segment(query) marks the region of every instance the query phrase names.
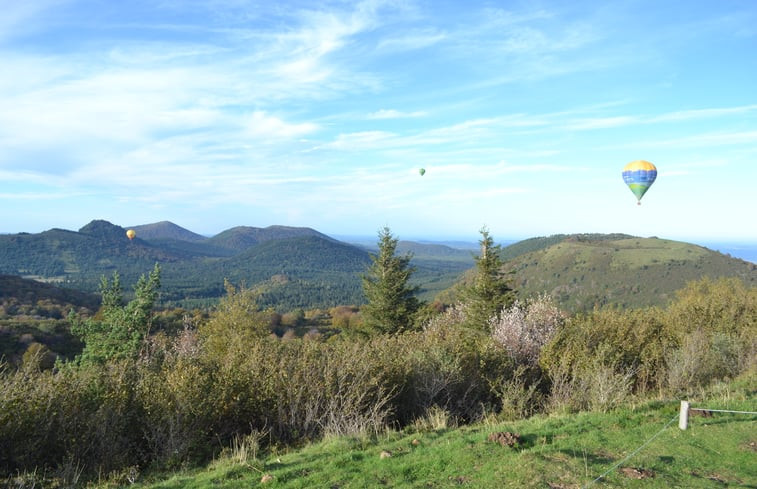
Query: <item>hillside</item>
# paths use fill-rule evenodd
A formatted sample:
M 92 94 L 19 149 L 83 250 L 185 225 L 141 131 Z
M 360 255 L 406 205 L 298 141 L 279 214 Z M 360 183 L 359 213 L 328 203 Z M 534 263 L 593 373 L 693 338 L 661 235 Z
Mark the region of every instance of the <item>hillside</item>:
M 331 238 L 323 234 L 309 228 L 292 227 L 284 226 L 270 226 L 265 228 L 261 228 L 245 226 L 238 226 L 219 233 L 208 240 L 208 243 L 221 248 L 226 248 L 239 252 L 261 243 L 272 241 L 305 236 L 314 236 L 322 239 L 336 241 Z
M 507 268 L 513 272 L 513 283 L 519 294 L 526 297 L 545 292 L 551 294 L 565 308 L 572 311 L 592 309 L 595 305 L 615 304 L 624 307 L 633 307 L 665 304 L 673 298 L 674 292 L 690 281 L 706 276 L 713 278 L 724 276 L 737 276 L 750 286 L 757 284 L 757 265 L 730 257 L 703 247 L 677 241 L 654 238 L 640 238 L 621 235 L 560 235 L 554 237 L 534 239 L 505 248 L 503 254 L 515 256 L 507 262 Z
M 130 226 L 129 229 L 133 229 L 139 238 L 150 241 L 155 240 L 173 240 L 193 242 L 199 242 L 206 241 L 208 238 L 188 230 L 173 223 L 168 221 L 163 221 L 155 223 L 135 226 Z
M 169 263 L 189 258 L 188 254 L 154 246 L 138 238 L 131 241 L 126 238 L 125 229 L 105 221 L 91 221 L 77 232 L 59 229 L 53 229 L 36 234 L 23 233 L 12 235 L 0 235 L 0 273 L 62 282 L 69 280 L 84 284 L 91 282 L 96 285 L 101 275 L 109 275 L 117 269 L 126 279 L 138 276 L 137 270 L 149 270 L 156 262 Z M 94 288 L 85 286 L 84 290 L 94 290 Z
M 732 487 L 754 488 L 757 478 L 753 467 L 757 421 L 754 415 L 711 414 L 692 418 L 686 432 L 677 427 L 677 401 L 667 402 L 651 402 L 606 413 L 583 413 L 535 417 L 510 422 L 494 421 L 461 427 L 447 426 L 445 420 L 426 419 L 427 426 L 418 423 L 415 430 L 387 432 L 375 437 L 333 437 L 282 453 L 274 450 L 245 451 L 238 449 L 204 467 L 172 473 L 147 473 L 142 476 L 135 487 L 150 489 L 188 487 L 274 487 L 281 488 L 330 487 L 350 488 L 381 487 L 414 488 L 418 487 L 533 488 L 563 489 L 585 487 L 652 488 L 684 487 L 689 488 Z M 751 410 L 755 400 L 754 391 L 744 394 L 744 388 L 731 386 L 738 393 L 727 400 L 711 395 L 696 406 L 732 410 Z M 491 437 L 500 433 L 517 435 L 519 441 L 511 447 L 495 442 Z M 268 475 L 270 483 L 261 481 Z
M 0 359 L 15 365 L 19 365 L 23 354 L 33 343 L 43 344 L 50 350 L 51 362 L 58 354 L 70 358 L 81 350 L 81 345 L 69 332 L 70 323 L 67 319 L 70 312 L 74 311 L 83 316 L 93 315 L 100 306 L 100 296 L 58 287 L 34 280 L 20 278 L 16 276 L 0 275 Z
M 18 306 L 34 306 L 41 302 L 56 306 L 66 312 L 72 308 L 76 309 L 81 308 L 96 310 L 99 306 L 100 300 L 99 296 L 74 290 L 57 287 L 53 285 L 37 281 L 9 275 L 0 275 L 0 303 L 5 303 L 13 299 Z
M 187 307 L 210 306 L 225 294 L 224 279 L 257 287 L 262 291 L 265 304 L 284 311 L 297 307 L 314 308 L 363 303 L 360 274 L 366 271 L 375 247 L 354 245 L 336 240 L 311 228 L 280 226 L 262 228 L 238 226 L 206 238 L 167 221 L 131 227 L 139 232 L 131 242 L 125 237 L 126 228 L 96 219 L 76 231 L 53 229 L 35 234 L 0 235 L 0 273 L 39 280 L 86 292 L 97 292 L 101 277 L 119 273 L 124 284 L 132 284 L 158 262 L 163 270 L 161 298 L 166 305 Z M 699 246 L 654 238 L 636 238 L 621 234 L 576 234 L 532 238 L 504 247 L 501 253 L 513 275 L 514 288 L 524 297 L 546 292 L 551 294 L 569 311 L 587 310 L 597 305 L 641 306 L 666 303 L 685 282 L 704 276 L 739 276 L 749 284 L 755 283 L 755 265 Z M 473 251 L 437 244 L 400 241 L 397 248 L 400 254 L 410 253 L 415 271 L 411 283 L 420 287 L 420 298 L 431 302 L 441 294 L 442 301 L 452 302 L 454 285 L 474 268 Z

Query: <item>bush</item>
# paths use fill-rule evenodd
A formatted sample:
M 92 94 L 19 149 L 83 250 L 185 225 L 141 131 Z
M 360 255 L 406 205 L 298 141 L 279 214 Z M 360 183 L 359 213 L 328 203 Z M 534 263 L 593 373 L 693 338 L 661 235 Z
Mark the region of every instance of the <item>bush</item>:
M 492 336 L 495 342 L 503 346 L 516 363 L 536 366 L 542 349 L 552 338 L 565 321 L 565 316 L 555 304 L 551 297 L 544 295 L 538 297 L 533 301 L 526 304 L 516 301 L 508 308 L 503 309 L 500 315 L 490 318 L 489 324 Z
M 611 367 L 613 371 L 621 373 L 633 372 L 632 381 L 632 391 L 641 393 L 664 386 L 666 381 L 665 376 L 669 354 L 677 348 L 677 339 L 665 321 L 664 312 L 656 308 L 623 311 L 608 308 L 577 316 L 568 321 L 542 351 L 540 364 L 552 379 L 567 375 L 584 374 L 594 368 Z
M 668 387 L 671 392 L 680 395 L 690 395 L 697 389 L 717 381 L 734 377 L 747 369 L 749 361 L 744 355 L 744 346 L 736 337 L 720 333 L 713 333 L 709 334 L 701 330 L 697 330 L 685 337 L 681 348 L 673 352 L 668 371 Z

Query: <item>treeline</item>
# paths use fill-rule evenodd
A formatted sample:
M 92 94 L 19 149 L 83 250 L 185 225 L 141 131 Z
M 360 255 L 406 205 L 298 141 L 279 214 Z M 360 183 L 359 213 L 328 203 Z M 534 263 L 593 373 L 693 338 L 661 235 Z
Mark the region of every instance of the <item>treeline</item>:
M 757 355 L 757 288 L 747 288 L 739 279 L 701 280 L 689 284 L 668 307 L 630 310 L 602 309 L 568 318 L 547 295 L 518 303 L 501 272 L 501 262 L 488 234 L 483 234 L 481 255 L 476 260 L 478 274 L 457 304 L 446 309 L 429 307 L 413 298 L 407 257 L 394 256 L 396 242 L 387 232 L 381 236 L 383 245 L 362 280 L 368 303 L 388 307 L 336 308 L 329 312 L 342 328 L 339 334 L 272 335 L 272 324 L 296 324 L 305 319 L 303 312 L 285 318 L 257 304 L 258 291 L 226 283 L 226 295 L 208 317 L 186 314 L 178 330 L 153 332 L 158 320 L 153 310 L 160 285 L 160 268 L 141 278 L 134 287 L 134 299 L 126 303 L 118 276 L 101 282 L 102 308 L 95 318 L 79 318 L 72 328 L 85 346 L 76 360 L 47 368 L 40 356 L 29 354 L 19 370 L 5 366 L 0 373 L 0 469 L 9 481 L 15 474 L 44 473 L 50 484 L 67 484 L 92 477 L 110 477 L 116 481 L 148 469 L 169 469 L 205 463 L 228 447 L 252 439 L 269 446 L 297 444 L 329 435 L 369 435 L 422 422 L 430 416 L 444 416 L 449 424 L 473 422 L 489 417 L 511 419 L 542 413 L 613 409 L 632 398 L 693 396 L 709 383 L 755 371 Z

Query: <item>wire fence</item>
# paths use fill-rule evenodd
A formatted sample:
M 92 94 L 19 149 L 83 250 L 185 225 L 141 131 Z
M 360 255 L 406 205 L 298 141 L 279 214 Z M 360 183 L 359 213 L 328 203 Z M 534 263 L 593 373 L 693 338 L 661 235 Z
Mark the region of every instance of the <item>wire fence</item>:
M 625 457 L 613 465 L 603 473 L 585 485 L 581 489 L 585 489 L 590 487 L 605 477 L 611 472 L 640 452 L 674 423 L 678 418 L 679 422 L 679 429 L 686 430 L 688 426 L 688 413 L 691 411 L 705 412 L 714 413 L 714 412 L 723 413 L 757 415 L 757 412 L 702 408 L 692 408 L 688 401 L 681 401 L 681 408 L 679 413 L 674 416 L 657 432 L 649 438 L 641 445 L 630 453 Z

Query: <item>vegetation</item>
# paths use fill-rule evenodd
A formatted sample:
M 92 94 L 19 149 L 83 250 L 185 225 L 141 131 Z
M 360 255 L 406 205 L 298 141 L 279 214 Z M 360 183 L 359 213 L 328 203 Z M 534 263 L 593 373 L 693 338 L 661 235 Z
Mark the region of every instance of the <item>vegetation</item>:
M 386 432 L 374 437 L 366 436 L 333 437 L 290 451 L 269 451 L 261 448 L 265 438 L 262 434 L 241 438 L 206 467 L 198 470 L 181 471 L 166 477 L 137 471 L 116 473 L 105 487 L 134 480 L 132 487 L 142 489 L 264 487 L 290 488 L 331 487 L 349 488 L 382 487 L 410 488 L 415 487 L 537 488 L 620 487 L 670 488 L 752 487 L 756 478 L 753 470 L 755 417 L 723 414 L 708 418 L 692 418 L 688 431 L 680 431 L 675 425 L 678 403 L 653 401 L 607 413 L 582 413 L 578 415 L 541 416 L 510 422 L 491 420 L 464 427 L 445 425 L 444 412 L 431 414 L 420 422 L 403 430 Z M 756 399 L 747 378 L 740 382 L 714 386 L 695 405 L 735 410 L 752 410 Z M 511 447 L 491 441 L 492 434 L 511 433 L 519 435 L 518 443 Z M 632 453 L 648 441 L 639 453 Z
M 664 239 L 625 237 L 614 239 L 616 235 L 572 235 L 555 242 L 548 239 L 532 241 L 531 245 L 542 244 L 541 248 L 516 256 L 507 262 L 507 268 L 513 272 L 512 283 L 521 298 L 528 298 L 546 292 L 557 300 L 561 308 L 571 312 L 587 312 L 596 307 L 615 305 L 625 308 L 637 308 L 649 306 L 665 306 L 675 298 L 675 292 L 690 282 L 705 277 L 737 277 L 749 286 L 757 285 L 757 265 L 725 256 L 702 247 Z M 505 253 L 511 247 L 520 247 L 520 243 L 504 249 Z
M 379 232 L 378 255 L 371 255 L 372 262 L 367 274 L 362 276 L 363 289 L 367 302 L 361 309 L 363 314 L 363 323 L 369 330 L 382 333 L 398 333 L 413 327 L 415 316 L 421 306 L 421 304 L 415 295 L 419 287 L 409 286 L 409 281 L 415 269 L 409 265 L 411 255 L 399 256 L 395 255 L 398 239 L 392 235 L 389 228 L 385 227 Z
M 207 320 L 186 318 L 183 330 L 142 335 L 138 350 L 128 341 L 123 351 L 99 347 L 110 332 L 120 334 L 125 311 L 140 312 L 136 325 L 149 323 L 154 314 L 142 315 L 158 283 L 156 276 L 138 283 L 134 301 L 121 306 L 116 279 L 104 282 L 102 324 L 96 335 L 84 335 L 85 349 L 95 361 L 79 361 L 54 369 L 44 368 L 42 352 L 31 351 L 19 370 L 6 365 L 0 374 L 0 467 L 7 478 L 45 474 L 63 484 L 79 479 L 169 470 L 206 463 L 248 443 L 256 453 L 272 453 L 333 436 L 380 441 L 389 428 L 404 433 L 471 424 L 462 435 L 467 446 L 483 436 L 476 423 L 513 420 L 542 413 L 612 412 L 647 400 L 684 396 L 695 399 L 717 382 L 751 374 L 757 369 L 757 290 L 733 279 L 691 283 L 669 307 L 634 310 L 601 309 L 567 319 L 546 296 L 505 308 L 490 321 L 491 332 L 469 327 L 464 305 L 453 307 L 429 319 L 421 330 L 365 338 L 339 335 L 271 336 L 272 311 L 256 304 L 257 290 L 228 286 L 228 295 Z M 559 428 L 550 423 L 525 433 L 541 433 L 525 442 L 525 449 L 552 443 L 560 451 Z M 620 457 L 616 454 L 592 457 L 592 468 Z M 429 466 L 418 473 L 399 471 L 420 481 L 435 470 Z M 611 423 L 637 424 L 632 410 Z M 476 468 L 457 475 L 479 478 Z M 293 481 L 291 473 L 283 470 L 276 477 Z M 680 318 L 694 316 L 698 321 L 681 325 Z M 402 476 L 391 472 L 380 476 L 392 479 Z M 587 440 L 593 454 L 602 450 Z M 579 461 L 573 454 L 567 467 Z M 372 471 L 356 477 L 374 477 Z
M 490 318 L 496 317 L 502 309 L 509 306 L 514 301 L 514 293 L 507 280 L 503 268 L 504 264 L 500 256 L 501 247 L 495 244 L 487 229 L 483 227 L 480 231 L 482 237 L 479 242 L 481 254 L 475 257 L 476 270 L 471 284 L 463 289 L 462 298 L 466 306 L 466 314 L 469 327 L 487 330 Z
M 132 283 L 155 263 L 161 263 L 161 304 L 166 307 L 205 308 L 214 306 L 225 294 L 224 279 L 263 288 L 259 303 L 283 313 L 298 309 L 326 309 L 342 305 L 360 305 L 365 301 L 359 276 L 371 262 L 368 250 L 338 241 L 311 229 L 271 226 L 267 228 L 235 227 L 208 239 L 167 222 L 135 227 L 138 236 L 132 241 L 125 239 L 125 229 L 104 221 L 92 221 L 77 232 L 55 229 L 36 234 L 0 235 L 0 272 L 54 283 L 63 287 L 93 293 L 98 291 L 101 277 L 118 271 L 124 282 Z M 665 306 L 687 282 L 702 277 L 738 276 L 748 284 L 757 284 L 757 266 L 697 246 L 673 241 L 613 234 L 581 234 L 528 239 L 500 249 L 498 255 L 510 275 L 510 286 L 524 299 L 546 292 L 555 298 L 562 308 L 570 312 L 591 310 L 595 306 L 619 304 L 625 307 Z M 431 303 L 458 282 L 463 273 L 476 266 L 471 252 L 446 246 L 404 242 L 398 242 L 397 255 L 412 254 L 410 265 L 415 269 L 409 285 L 418 288 L 417 298 Z M 447 293 L 441 300 L 451 305 L 455 300 Z
M 92 316 L 99 306 L 100 300 L 98 296 L 61 288 L 31 280 L 18 277 L 0 275 L 0 358 L 14 365 L 20 365 L 26 352 L 44 347 L 45 356 L 49 357 L 48 365 L 58 357 L 72 358 L 81 351 L 82 345 L 70 332 L 70 322 L 67 318 L 71 310 L 82 317 Z
M 92 364 L 101 365 L 111 361 L 136 359 L 140 348 L 150 332 L 153 308 L 156 302 L 160 285 L 160 267 L 156 264 L 149 277 L 141 276 L 135 287 L 135 298 L 124 306 L 119 274 L 114 273 L 112 281 L 103 278 L 101 284 L 102 305 L 97 318 L 74 319 L 71 330 L 84 344 L 84 349 L 76 361 L 81 364 Z
M 412 276 L 416 269 L 409 254 L 397 256 L 398 242 L 386 227 L 379 235 L 378 255 L 315 235 L 263 240 L 239 253 L 191 258 L 197 269 L 217 267 L 229 278 L 219 284 L 221 299 L 208 309 L 157 308 L 163 283 L 163 265 L 136 279 L 133 293 L 121 290 L 126 277 L 114 272 L 101 276 L 99 310 L 85 307 L 87 296 L 56 298 L 49 286 L 11 278 L 11 292 L 2 296 L 5 317 L 0 344 L 15 344 L 0 365 L 0 477 L 13 487 L 71 486 L 91 481 L 126 484 L 150 475 L 214 462 L 215 484 L 254 484 L 249 475 L 271 472 L 281 487 L 319 485 L 332 475 L 334 485 L 425 484 L 440 486 L 471 482 L 481 487 L 544 485 L 572 488 L 622 456 L 625 436 L 644 438 L 635 427 L 656 426 L 675 413 L 661 412 L 659 401 L 678 398 L 701 399 L 717 385 L 728 385 L 723 400 L 746 406 L 753 400 L 757 353 L 757 290 L 746 268 L 733 268 L 745 277 L 697 278 L 659 306 L 600 305 L 574 313 L 562 307 L 561 295 L 515 293 L 506 273 L 517 260 L 540 260 L 556 270 L 588 265 L 598 255 L 606 260 L 605 274 L 654 269 L 653 260 L 678 260 L 681 253 L 695 255 L 690 263 L 704 263 L 709 251 L 656 239 L 574 236 L 506 262 L 485 228 L 466 292 L 446 305 L 439 301 L 421 310 Z M 328 287 L 325 276 L 338 277 L 351 270 L 354 287 L 364 271 L 368 304 L 338 305 L 316 309 L 302 305 L 283 311 L 271 306 L 271 295 L 295 289 L 315 294 Z M 482 442 L 490 426 L 525 433 L 513 452 L 539 472 L 504 471 L 492 461 L 502 446 Z M 692 462 L 647 460 L 660 482 L 699 486 L 706 476 L 693 475 Z M 75 333 L 80 342 L 65 355 L 20 326 L 25 321 L 50 335 Z M 117 227 L 97 221 L 75 234 L 84 243 L 114 243 Z M 347 445 L 349 457 L 321 463 L 308 456 L 311 443 L 328 453 L 330 443 Z M 587 438 L 580 457 L 563 438 L 601 424 L 610 433 Z M 742 484 L 750 476 L 735 469 L 716 473 L 732 484 Z M 379 466 L 368 458 L 381 445 L 396 463 Z M 153 255 L 135 238 L 137 262 Z M 181 254 L 204 244 L 188 241 Z M 736 399 L 733 378 L 744 383 Z M 678 477 L 668 467 L 692 474 Z M 164 295 L 176 301 L 176 288 Z M 737 461 L 741 447 L 729 453 Z M 295 447 L 306 447 L 301 460 Z M 462 426 L 456 435 L 444 430 Z M 234 231 L 250 238 L 249 229 Z M 410 435 L 420 443 L 407 445 Z M 179 484 L 207 484 L 183 480 Z

